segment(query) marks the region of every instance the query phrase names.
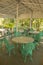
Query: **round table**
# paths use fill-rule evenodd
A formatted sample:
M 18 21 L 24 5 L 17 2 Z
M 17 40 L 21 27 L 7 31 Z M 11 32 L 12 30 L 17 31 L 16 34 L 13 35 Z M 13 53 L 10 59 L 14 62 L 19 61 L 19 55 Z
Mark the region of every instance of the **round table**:
M 1 38 L 3 36 L 1 35 L 0 35 Z
M 24 30 L 22 29 L 20 30 L 18 31 L 20 32 L 24 32 Z
M 3 36 L 6 31 L 5 29 L 0 29 L 0 31 L 2 34 Z
M 16 43 L 22 45 L 22 46 L 19 46 L 19 50 L 21 50 L 21 48 L 20 47 L 24 48 L 24 44 L 26 44 L 30 43 L 34 41 L 34 39 L 30 37 L 20 36 L 22 37 L 16 37 L 11 40 L 14 42 L 15 45 Z M 17 46 L 18 48 L 18 45 Z
M 24 43 L 22 44 L 30 43 L 34 41 L 34 39 L 30 37 L 26 37 L 20 36 L 22 37 L 16 37 L 11 40 L 16 43 L 20 44 Z
M 40 38 L 40 43 L 43 44 L 43 37 Z M 42 44 L 42 46 L 43 46 L 43 45 Z
M 41 38 L 43 41 L 43 36 Z
M 30 35 L 34 38 L 38 36 L 39 35 L 39 31 L 29 31 Z
M 40 32 L 38 31 L 29 31 L 29 33 L 34 34 L 38 34 Z

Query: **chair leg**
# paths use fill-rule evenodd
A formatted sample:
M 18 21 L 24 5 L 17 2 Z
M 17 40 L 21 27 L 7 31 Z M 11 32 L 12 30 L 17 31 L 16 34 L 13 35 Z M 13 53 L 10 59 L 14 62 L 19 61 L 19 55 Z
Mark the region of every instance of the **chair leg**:
M 9 57 L 11 54 L 11 52 L 9 52 Z
M 25 56 L 24 62 L 26 62 L 26 58 L 28 57 Z
M 13 50 L 13 53 L 16 57 L 16 54 L 15 50 Z
M 24 62 L 25 64 L 27 56 L 23 56 Z
M 33 61 L 32 56 L 31 54 L 30 57 L 30 61 Z

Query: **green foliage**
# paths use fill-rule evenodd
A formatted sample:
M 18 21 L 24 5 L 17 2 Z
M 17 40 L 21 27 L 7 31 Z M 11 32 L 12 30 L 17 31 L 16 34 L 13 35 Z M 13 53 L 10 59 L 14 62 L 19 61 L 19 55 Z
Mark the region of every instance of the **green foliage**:
M 42 25 L 41 26 L 41 22 L 43 25 L 42 21 L 43 21 L 43 19 L 36 18 L 38 19 L 34 19 L 32 23 L 32 28 L 36 30 L 40 30 L 38 31 L 42 30 L 40 28 Z
M 32 21 L 32 28 L 36 30 L 43 30 L 43 18 L 33 18 Z M 3 20 L 0 21 L 4 24 L 2 25 L 0 25 L 0 28 L 4 27 L 11 28 L 12 28 L 16 26 L 16 20 L 10 18 L 6 18 Z M 26 18 L 24 19 L 20 19 L 18 24 L 18 28 L 22 28 L 25 29 L 29 28 L 30 24 L 30 18 Z M 1 18 L 0 17 L 0 19 L 1 19 Z
M 28 28 L 29 27 L 30 19 L 28 18 L 29 19 L 25 19 L 19 20 L 20 26 L 23 28 Z
M 2 26 L 9 28 L 15 27 L 14 26 L 14 19 L 7 18 L 5 19 L 4 19 L 3 23 L 5 24 Z

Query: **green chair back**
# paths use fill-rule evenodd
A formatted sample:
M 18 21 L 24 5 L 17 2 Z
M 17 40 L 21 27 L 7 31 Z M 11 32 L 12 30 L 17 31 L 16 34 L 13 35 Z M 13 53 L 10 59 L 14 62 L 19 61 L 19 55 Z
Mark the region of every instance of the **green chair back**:
M 26 58 L 29 54 L 31 61 L 32 59 L 32 55 L 33 51 L 35 48 L 35 44 L 33 43 L 29 43 L 25 45 L 22 45 L 21 48 L 21 53 L 24 58 L 24 61 L 26 61 Z
M 6 46 L 7 51 L 9 54 L 10 57 L 11 51 L 16 47 L 12 44 L 10 44 L 9 40 L 4 37 L 4 42 Z
M 43 31 L 42 31 L 39 33 L 40 37 L 42 37 L 43 35 Z

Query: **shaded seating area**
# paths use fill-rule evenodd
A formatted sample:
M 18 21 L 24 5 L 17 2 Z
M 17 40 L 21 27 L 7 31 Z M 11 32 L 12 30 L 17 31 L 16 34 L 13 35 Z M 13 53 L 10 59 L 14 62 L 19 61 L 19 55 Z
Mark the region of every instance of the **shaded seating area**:
M 12 64 L 14 65 L 36 65 L 34 64 L 39 65 L 40 64 L 40 60 L 43 56 L 43 2 L 42 0 L 3 0 L 5 1 L 1 0 L 0 1 L 0 58 L 1 60 L 1 56 L 6 60 L 7 59 L 10 63 L 13 63 L 11 64 L 8 65 L 13 65 Z M 5 61 L 5 64 L 3 65 L 6 65 L 7 63 L 7 61 Z M 13 61 L 14 63 L 11 62 Z M 40 56 L 41 54 L 42 56 Z M 9 60 L 10 58 L 10 62 Z M 1 65 L 1 62 L 0 64 Z M 22 64 L 19 64 L 20 63 Z
M 19 46 L 20 44 L 20 47 L 19 50 L 21 51 L 19 52 L 21 56 L 21 57 L 24 57 L 22 59 L 24 60 L 25 63 L 27 61 L 27 56 L 29 56 L 29 58 L 32 63 L 32 60 L 33 60 L 33 54 L 37 48 L 40 42 L 40 39 L 43 36 L 43 31 L 40 32 L 40 31 L 38 31 L 36 30 L 36 31 L 35 30 L 31 28 L 30 30 L 27 31 L 26 29 L 23 29 L 24 30 L 22 34 L 19 30 L 17 31 L 16 28 L 15 29 L 13 29 L 13 33 L 11 34 L 11 32 L 8 30 L 6 34 L 5 33 L 2 40 L 0 39 L 0 42 L 2 45 L 0 45 L 1 46 L 3 45 L 3 41 L 5 45 L 5 48 L 8 53 L 8 54 L 10 57 L 11 53 L 13 52 L 15 56 L 15 54 L 17 55 L 16 52 L 17 52 L 16 47 L 18 49 Z M 13 42 L 12 39 L 15 41 Z M 8 38 L 7 38 L 8 35 Z M 14 35 L 12 36 L 12 35 Z M 31 39 L 31 38 L 33 38 Z M 32 40 L 33 39 L 33 41 Z M 14 39 L 13 39 L 14 38 Z M 16 38 L 16 39 L 15 39 Z
M 39 45 L 40 40 L 41 36 L 43 36 L 43 32 L 42 31 L 40 32 L 40 31 L 35 31 L 35 30 L 33 30 L 32 28 L 27 32 L 27 30 L 24 30 L 23 34 L 21 32 L 19 32 L 19 30 L 17 31 L 16 28 L 13 30 L 13 37 L 10 31 L 8 30 L 7 33 L 3 36 L 3 38 L 1 42 L 2 42 L 1 44 L 4 42 L 5 45 L 5 48 L 9 55 L 10 56 L 13 50 L 14 55 L 16 54 L 17 51 L 16 48 L 18 48 L 19 46 L 20 45 L 20 48 L 19 49 L 20 51 L 19 53 L 21 54 L 21 56 L 23 56 L 23 58 L 22 59 L 24 59 L 24 62 L 26 62 L 27 61 L 27 56 L 31 57 L 29 58 L 31 62 L 33 60 L 33 57 L 32 57 L 33 56 L 33 52 L 36 50 L 38 45 Z M 15 41 L 14 42 L 12 40 L 14 38 Z M 8 35 L 8 38 L 7 38 Z M 31 38 L 33 38 L 31 39 Z M 32 40 L 33 39 L 33 41 Z M 23 37 L 23 38 L 22 37 Z M 16 38 L 16 39 L 15 39 Z M 0 39 L 1 40 L 1 39 Z M 11 42 L 10 41 L 11 41 Z M 21 44 L 21 45 L 20 45 Z M 15 50 L 16 50 L 16 51 Z M 21 53 L 20 53 L 21 52 Z

